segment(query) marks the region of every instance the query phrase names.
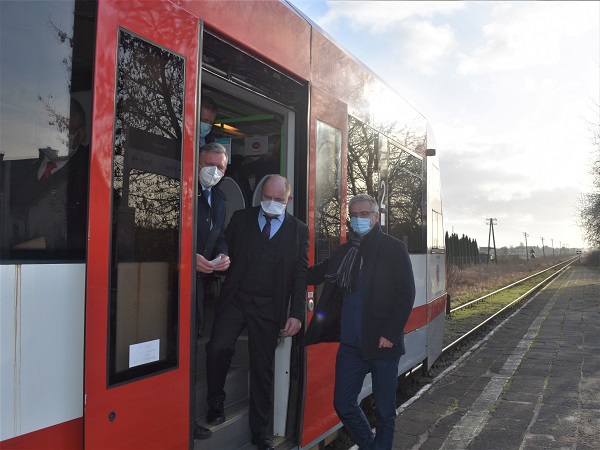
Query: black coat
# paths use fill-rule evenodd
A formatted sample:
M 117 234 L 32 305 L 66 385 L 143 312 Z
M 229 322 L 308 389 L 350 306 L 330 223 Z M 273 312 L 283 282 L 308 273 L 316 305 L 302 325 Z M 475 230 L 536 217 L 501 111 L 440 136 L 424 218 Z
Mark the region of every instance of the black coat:
M 415 295 L 415 285 L 411 262 L 405 244 L 401 241 L 382 232 L 377 222 L 372 230 L 361 240 L 360 249 L 366 279 L 363 319 L 363 358 L 372 359 L 405 354 L 404 341 L 404 329 L 413 307 Z M 306 331 L 305 340 L 306 345 L 322 342 L 338 342 L 340 338 L 340 327 L 343 298 L 343 292 L 328 275 L 335 274 L 350 246 L 348 242 L 336 248 L 332 253 L 330 258 L 308 269 L 307 279 L 309 284 L 325 283 L 313 317 Z M 395 345 L 390 349 L 378 348 L 381 335 Z
M 308 263 L 308 254 L 309 239 L 307 226 L 299 220 L 287 213 L 279 231 L 280 235 L 276 258 L 276 272 L 271 276 L 274 284 L 272 316 L 283 328 L 289 316 L 302 321 L 305 315 L 306 283 L 306 274 Z M 225 232 L 231 263 L 218 301 L 217 312 L 226 307 L 233 299 L 238 288 L 244 277 L 251 255 L 252 241 L 260 232 L 258 222 L 259 207 L 235 211 Z

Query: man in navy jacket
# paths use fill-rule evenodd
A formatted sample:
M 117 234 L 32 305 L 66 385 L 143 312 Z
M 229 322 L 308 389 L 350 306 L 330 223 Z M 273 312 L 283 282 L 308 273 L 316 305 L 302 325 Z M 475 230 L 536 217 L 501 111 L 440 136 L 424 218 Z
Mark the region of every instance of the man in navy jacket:
M 225 147 L 212 141 L 200 148 L 198 186 L 196 273 L 197 328 L 201 329 L 204 318 L 205 283 L 212 273 L 227 270 L 230 263 L 226 241 L 224 233 L 226 212 L 225 199 L 224 195 L 216 186 L 223 176 L 227 167 L 227 153 Z M 195 439 L 208 439 L 212 434 L 211 430 L 196 424 Z
M 330 258 L 310 268 L 307 275 L 308 285 L 325 283 L 312 320 L 307 329 L 305 340 L 307 345 L 323 342 L 340 342 L 336 362 L 336 375 L 334 393 L 334 408 L 349 434 L 361 449 L 392 449 L 396 415 L 395 408 L 398 362 L 404 351 L 404 328 L 411 312 L 415 296 L 415 285 L 411 263 L 405 243 L 382 232 L 379 222 L 378 205 L 374 198 L 363 193 L 352 198 L 349 203 L 350 224 L 353 231 L 348 241 L 334 250 Z M 358 397 L 365 377 L 370 370 L 372 378 L 373 392 L 377 412 L 376 435 L 372 433 L 371 428 L 358 403 Z

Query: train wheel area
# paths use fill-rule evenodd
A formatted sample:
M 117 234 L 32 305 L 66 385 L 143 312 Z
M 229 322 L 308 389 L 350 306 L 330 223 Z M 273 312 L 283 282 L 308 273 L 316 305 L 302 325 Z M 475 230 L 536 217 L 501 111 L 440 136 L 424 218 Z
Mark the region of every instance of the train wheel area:
M 584 267 L 573 267 L 565 272 L 552 283 L 503 321 L 481 341 L 465 352 L 461 358 L 434 379 L 428 389 L 398 409 L 394 449 L 479 449 L 596 448 L 600 447 L 600 343 L 596 336 L 600 321 L 600 276 L 599 271 Z

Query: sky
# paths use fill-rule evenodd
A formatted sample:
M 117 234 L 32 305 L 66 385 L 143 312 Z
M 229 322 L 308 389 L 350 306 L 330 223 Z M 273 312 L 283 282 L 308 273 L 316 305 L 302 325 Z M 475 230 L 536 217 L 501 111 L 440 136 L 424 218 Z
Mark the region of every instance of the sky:
M 434 130 L 441 171 L 444 224 L 446 231 L 476 239 L 480 246 L 487 246 L 490 232 L 489 219 L 494 219 L 495 246 L 518 246 L 526 242 L 530 246 L 547 246 L 575 248 L 586 247 L 581 231 L 577 225 L 578 205 L 582 193 L 591 192 L 590 162 L 599 150 L 593 143 L 593 131 L 600 123 L 600 2 L 458 1 L 349 1 L 289 0 L 296 7 L 335 41 L 371 69 L 426 117 Z

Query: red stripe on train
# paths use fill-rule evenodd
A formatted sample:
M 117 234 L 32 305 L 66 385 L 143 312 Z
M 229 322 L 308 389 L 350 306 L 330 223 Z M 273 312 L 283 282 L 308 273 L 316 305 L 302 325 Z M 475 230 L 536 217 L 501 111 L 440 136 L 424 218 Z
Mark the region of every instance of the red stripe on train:
M 408 333 L 424 326 L 428 324 L 436 318 L 440 314 L 444 313 L 446 308 L 446 294 L 445 294 L 425 304 L 414 308 L 405 327 L 405 333 Z
M 78 418 L 69 421 L 32 432 L 0 442 L 0 449 L 22 450 L 29 449 L 44 450 L 65 449 L 79 449 L 83 448 L 83 418 Z

